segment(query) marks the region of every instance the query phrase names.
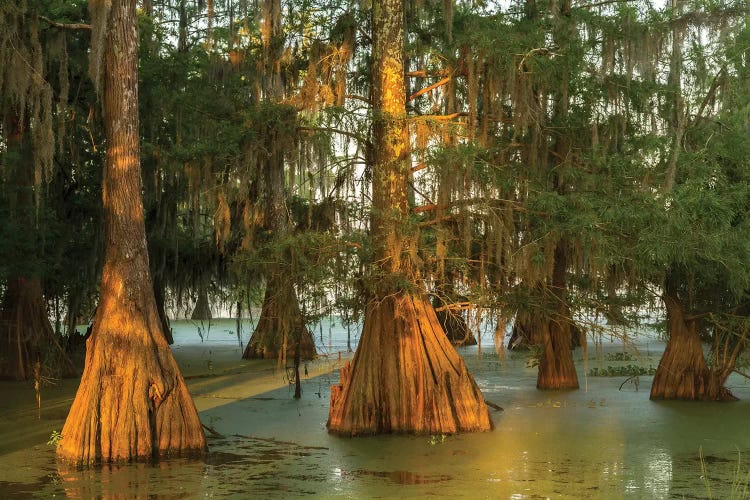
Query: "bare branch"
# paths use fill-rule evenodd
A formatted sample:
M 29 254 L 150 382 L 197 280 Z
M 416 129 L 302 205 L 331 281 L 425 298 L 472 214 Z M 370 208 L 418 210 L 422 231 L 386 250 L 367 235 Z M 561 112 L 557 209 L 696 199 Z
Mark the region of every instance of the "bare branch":
M 444 85 L 450 82 L 453 76 L 448 76 L 431 85 L 420 90 L 411 95 L 408 99 L 409 102 L 424 94 Z
M 44 16 L 38 16 L 38 17 L 52 26 L 57 28 L 73 30 L 80 30 L 82 29 L 91 30 L 91 24 L 74 24 L 60 23 L 52 20 Z

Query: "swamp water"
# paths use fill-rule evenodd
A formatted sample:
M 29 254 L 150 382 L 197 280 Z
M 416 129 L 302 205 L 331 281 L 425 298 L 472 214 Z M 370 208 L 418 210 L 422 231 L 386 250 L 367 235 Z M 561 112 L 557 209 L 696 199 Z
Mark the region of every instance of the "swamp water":
M 346 351 L 346 329 L 327 322 L 314 333 L 327 355 L 307 365 L 301 401 L 293 400 L 285 369 L 276 369 L 276 362 L 239 360 L 242 351 L 233 320 L 217 320 L 208 325 L 189 321 L 174 322 L 175 352 L 204 423 L 221 435 L 208 436 L 210 452 L 204 461 L 176 459 L 155 463 L 72 470 L 56 464 L 53 447 L 45 444 L 52 430 L 60 431 L 78 381 L 63 381 L 42 391 L 41 419 L 38 415 L 32 384 L 0 382 L 0 498 L 90 498 L 113 496 L 163 498 L 418 498 L 422 497 L 507 498 L 728 498 L 747 486 L 750 461 L 750 383 L 734 374 L 727 384 L 742 401 L 730 403 L 650 402 L 648 398 L 652 376 L 641 376 L 638 387 L 626 377 L 585 377 L 587 369 L 632 364 L 656 366 L 664 345 L 650 338 L 625 345 L 605 339 L 598 356 L 590 346 L 585 366 L 581 349 L 573 351 L 582 388 L 578 391 L 546 392 L 535 390 L 536 368 L 527 366 L 527 354 L 508 353 L 503 361 L 489 345 L 460 349 L 487 400 L 505 410 L 490 409 L 495 429 L 488 433 L 451 436 L 393 436 L 347 439 L 326 434 L 329 386 L 338 380 L 339 351 Z M 632 361 L 608 361 L 615 352 L 630 352 Z

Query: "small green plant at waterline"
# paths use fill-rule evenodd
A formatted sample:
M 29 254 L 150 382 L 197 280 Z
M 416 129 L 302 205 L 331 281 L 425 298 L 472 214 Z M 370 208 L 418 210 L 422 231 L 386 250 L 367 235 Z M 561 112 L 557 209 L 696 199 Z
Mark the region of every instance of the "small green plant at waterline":
M 48 438 L 47 444 L 50 445 L 57 447 L 62 437 L 61 433 L 55 430 L 53 430 L 50 435 L 49 440 Z
M 594 377 L 619 377 L 624 376 L 628 377 L 633 376 L 649 375 L 653 376 L 657 370 L 653 366 L 645 367 L 630 364 L 625 366 L 610 366 L 600 369 L 595 367 L 590 369 L 587 376 Z
M 440 434 L 438 435 L 431 435 L 429 441 L 427 442 L 431 445 L 433 445 L 440 444 L 446 441 L 447 437 L 448 436 L 444 434 Z
M 606 361 L 632 361 L 634 360 L 631 354 L 627 352 L 617 352 L 613 353 L 608 353 L 604 356 Z

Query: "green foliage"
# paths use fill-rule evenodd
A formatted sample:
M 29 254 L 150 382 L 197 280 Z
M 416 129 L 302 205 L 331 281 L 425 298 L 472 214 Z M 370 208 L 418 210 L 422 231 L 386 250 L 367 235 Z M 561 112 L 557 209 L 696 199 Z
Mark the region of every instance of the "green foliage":
M 590 369 L 587 376 L 596 377 L 617 377 L 638 376 L 642 375 L 647 376 L 653 376 L 656 372 L 656 368 L 651 366 L 647 367 L 629 364 L 625 366 L 610 366 L 600 369 L 596 367 Z
M 57 447 L 62 437 L 61 433 L 55 430 L 53 430 L 50 435 L 49 440 L 48 438 L 47 444 L 52 446 Z

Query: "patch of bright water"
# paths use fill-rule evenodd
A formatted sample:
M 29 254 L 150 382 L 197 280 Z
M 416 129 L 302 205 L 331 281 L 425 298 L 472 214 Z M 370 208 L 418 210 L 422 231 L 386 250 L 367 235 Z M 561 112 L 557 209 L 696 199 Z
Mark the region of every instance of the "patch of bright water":
M 349 439 L 328 435 L 325 428 L 331 384 L 337 382 L 337 372 L 303 380 L 303 399 L 294 401 L 289 386 L 246 397 L 230 397 L 201 412 L 201 419 L 223 436 L 209 438 L 210 453 L 204 461 L 173 459 L 153 465 L 142 464 L 69 471 L 56 465 L 51 447 L 40 446 L 0 456 L 0 497 L 61 496 L 84 498 L 116 496 L 166 498 L 418 498 L 429 496 L 448 498 L 706 498 L 709 492 L 716 498 L 730 498 L 739 456 L 750 453 L 750 434 L 746 430 L 750 406 L 750 386 L 745 379 L 733 375 L 728 384 L 741 401 L 734 403 L 650 402 L 648 396 L 652 377 L 642 376 L 637 386 L 623 377 L 605 378 L 586 377 L 581 348 L 574 352 L 582 389 L 577 391 L 547 392 L 535 390 L 536 368 L 528 367 L 526 355 L 512 353 L 502 359 L 485 343 L 480 356 L 477 347 L 460 349 L 488 401 L 504 409 L 491 411 L 495 429 L 489 433 L 448 436 L 386 436 Z M 202 341 L 205 348 L 235 342 L 240 350 L 233 321 L 218 320 Z M 653 339 L 639 339 L 627 348 L 639 364 L 656 366 L 662 345 Z M 176 326 L 176 346 L 202 343 L 193 324 L 186 322 Z M 324 341 L 330 328 L 332 352 L 346 349 L 346 330 L 340 325 L 323 324 Z M 612 364 L 590 347 L 586 367 Z M 605 342 L 600 352 L 624 351 L 622 344 Z M 743 460 L 741 484 L 747 484 L 749 463 Z M 702 448 L 708 478 L 703 477 L 700 454 Z M 24 463 L 22 474 L 12 472 Z

